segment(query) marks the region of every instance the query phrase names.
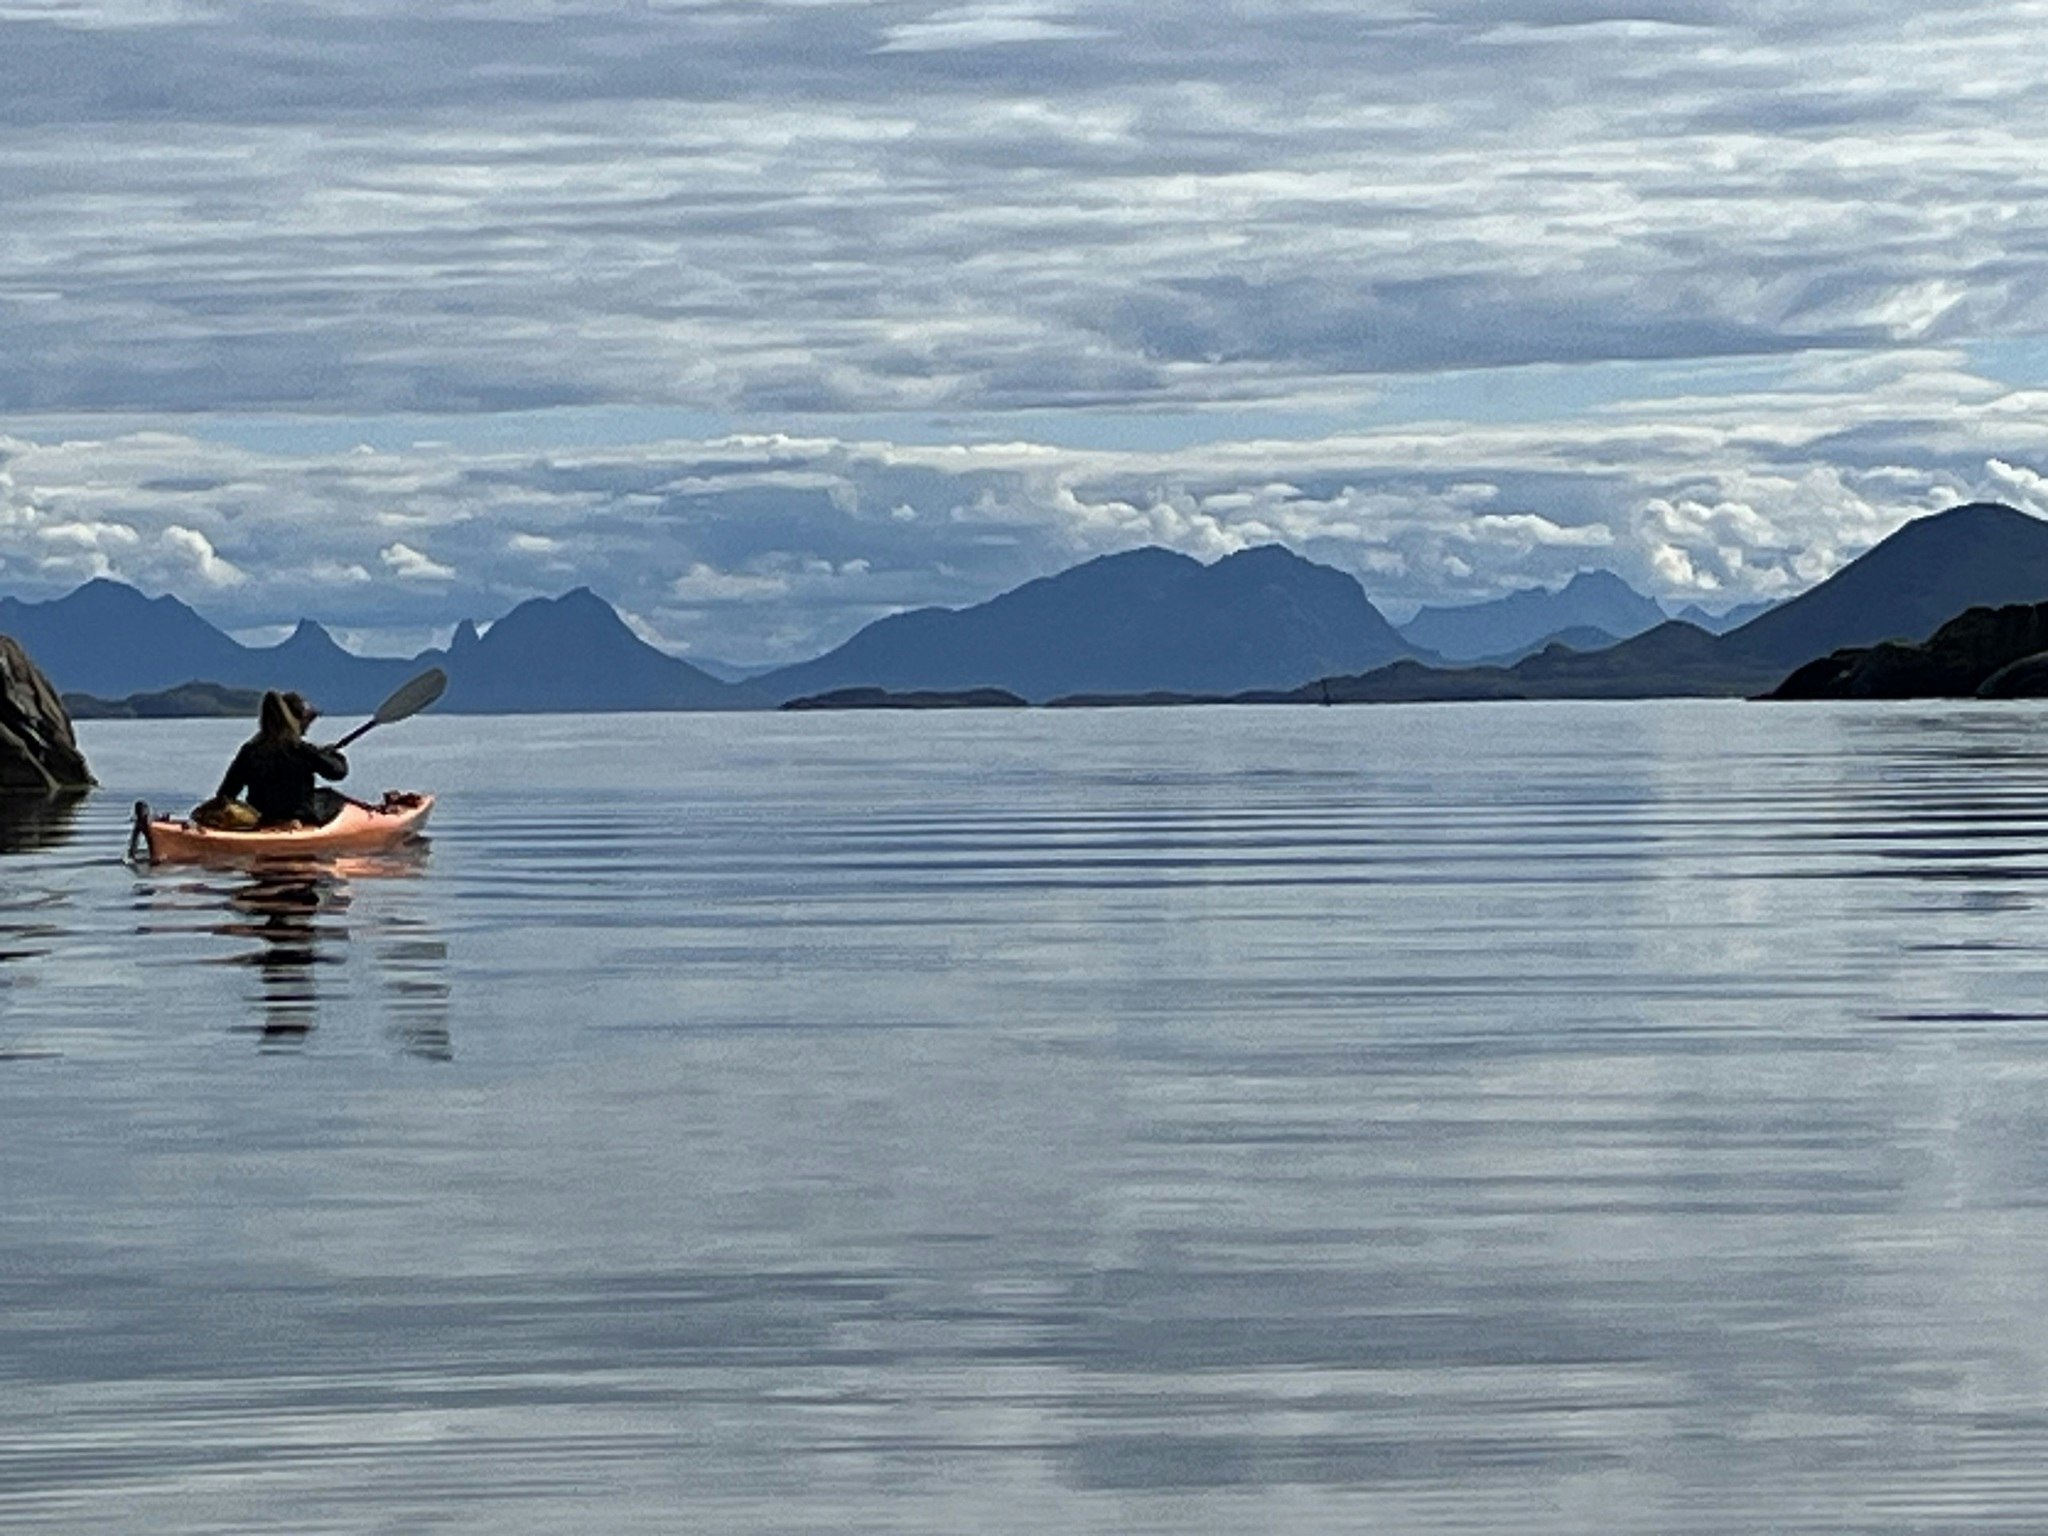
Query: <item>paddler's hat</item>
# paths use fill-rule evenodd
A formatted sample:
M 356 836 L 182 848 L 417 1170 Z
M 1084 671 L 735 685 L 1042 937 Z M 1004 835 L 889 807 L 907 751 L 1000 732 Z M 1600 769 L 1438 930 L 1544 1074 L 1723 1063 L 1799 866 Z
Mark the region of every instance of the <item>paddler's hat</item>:
M 298 723 L 300 730 L 304 731 L 321 712 L 296 691 L 286 691 L 281 697 Z

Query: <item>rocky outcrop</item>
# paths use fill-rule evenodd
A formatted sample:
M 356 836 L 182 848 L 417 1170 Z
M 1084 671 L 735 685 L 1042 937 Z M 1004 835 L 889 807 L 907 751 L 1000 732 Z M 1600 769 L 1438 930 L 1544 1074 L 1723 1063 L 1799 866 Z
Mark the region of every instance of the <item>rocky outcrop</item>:
M 0 634 L 0 793 L 47 794 L 85 789 L 95 782 L 77 745 L 69 717 L 52 685 L 13 638 Z
M 2001 668 L 1979 685 L 1976 696 L 1987 699 L 2048 698 L 2048 650 L 2026 656 Z
M 2048 603 L 1972 608 L 1945 623 L 1923 644 L 1887 641 L 1873 646 L 1839 650 L 1798 668 L 1767 696 L 1774 699 L 1884 699 L 2039 696 L 2048 680 L 2048 667 L 2020 666 L 2048 649 Z

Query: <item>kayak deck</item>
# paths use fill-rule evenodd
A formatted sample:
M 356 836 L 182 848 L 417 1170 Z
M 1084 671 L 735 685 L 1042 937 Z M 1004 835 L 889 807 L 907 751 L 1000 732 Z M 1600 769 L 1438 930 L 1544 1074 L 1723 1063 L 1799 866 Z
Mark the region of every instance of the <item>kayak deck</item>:
M 391 791 L 376 805 L 350 800 L 332 820 L 320 825 L 294 825 L 241 832 L 209 829 L 185 819 L 151 816 L 145 804 L 137 803 L 136 824 L 151 863 L 279 856 L 289 857 L 378 851 L 401 845 L 420 836 L 435 801 L 432 794 Z

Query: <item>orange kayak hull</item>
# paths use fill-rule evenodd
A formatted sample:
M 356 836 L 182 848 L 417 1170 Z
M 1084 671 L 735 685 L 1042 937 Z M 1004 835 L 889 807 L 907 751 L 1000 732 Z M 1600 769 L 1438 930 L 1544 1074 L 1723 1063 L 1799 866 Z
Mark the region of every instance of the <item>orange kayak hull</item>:
M 421 836 L 435 799 L 429 794 L 392 794 L 380 806 L 348 801 L 332 821 L 316 826 L 298 826 L 239 832 L 203 828 L 183 819 L 156 817 L 147 820 L 142 827 L 151 863 L 261 857 L 318 857 L 327 855 L 373 852 L 400 846 Z

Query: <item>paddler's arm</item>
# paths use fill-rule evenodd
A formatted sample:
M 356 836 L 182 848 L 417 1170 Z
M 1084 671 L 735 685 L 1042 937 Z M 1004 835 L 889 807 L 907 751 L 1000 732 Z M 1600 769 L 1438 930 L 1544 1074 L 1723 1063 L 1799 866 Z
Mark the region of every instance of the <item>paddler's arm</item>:
M 310 742 L 302 742 L 305 760 L 317 775 L 330 780 L 339 780 L 345 778 L 350 770 L 344 754 L 335 748 L 319 746 Z
M 236 754 L 225 774 L 216 793 L 215 799 L 223 802 L 237 798 L 247 788 L 248 778 L 246 763 L 248 749 L 246 743 Z

